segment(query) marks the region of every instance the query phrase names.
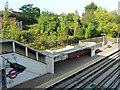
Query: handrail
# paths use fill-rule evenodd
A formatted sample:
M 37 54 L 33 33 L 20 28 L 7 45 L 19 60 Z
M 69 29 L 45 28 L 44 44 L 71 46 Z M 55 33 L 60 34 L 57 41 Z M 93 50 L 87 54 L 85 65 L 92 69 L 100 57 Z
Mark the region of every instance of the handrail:
M 14 53 L 21 55 L 25 57 L 30 58 L 34 60 L 42 63 L 47 65 L 47 63 L 43 62 L 40 61 L 30 57 L 28 57 L 24 55 L 20 54 L 16 52 Z M 15 52 L 9 52 L 7 53 L 1 53 L 4 54 L 13 53 Z M 1 55 L 1 54 L 0 53 L 0 55 Z
M 16 46 L 20 47 L 19 46 L 21 46 L 23 47 L 26 48 L 23 50 L 25 52 L 25 55 L 19 53 L 18 54 L 22 55 L 29 58 L 34 59 L 34 60 L 39 61 L 39 60 L 37 60 L 38 59 L 38 55 L 40 54 L 41 55 L 45 56 L 45 54 L 41 52 L 38 51 L 17 41 L 14 40 L 7 40 L 7 41 L 3 41 L 3 43 L 9 42 L 12 43 L 12 47 L 11 48 L 13 49 L 10 52 L 4 51 L 4 53 L 3 52 L 1 54 L 4 54 L 4 53 L 6 54 L 6 53 L 17 53 L 16 51 Z M 35 58 L 29 57 L 29 55 L 28 55 L 28 49 L 32 51 L 35 52 L 36 59 Z M 42 62 L 42 63 L 45 63 L 45 62 Z M 15 45 L 15 44 L 17 44 Z M 38 53 L 36 54 L 36 53 Z M 41 61 L 40 61 L 41 62 Z

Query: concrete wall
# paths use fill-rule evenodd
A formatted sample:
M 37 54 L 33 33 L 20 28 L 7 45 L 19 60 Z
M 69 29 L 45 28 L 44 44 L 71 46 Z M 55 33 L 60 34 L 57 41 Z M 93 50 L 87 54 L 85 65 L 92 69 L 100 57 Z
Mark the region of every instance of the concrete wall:
M 6 53 L 13 52 L 12 43 L 11 41 L 11 43 L 5 42 L 7 43 L 0 43 L 0 46 L 2 46 L 2 51 L 1 49 L 2 53 Z
M 28 57 L 34 59 L 36 59 L 36 52 L 32 50 L 28 49 Z
M 25 57 L 25 47 L 18 45 L 15 43 L 15 52 L 21 55 L 24 55 Z
M 14 86 L 24 82 L 30 80 L 34 78 L 45 74 L 48 73 L 47 67 L 48 68 L 47 64 L 42 63 L 26 57 L 18 54 L 14 53 L 18 64 L 20 64 L 26 67 L 26 70 L 19 74 L 18 74 L 16 78 L 12 79 L 11 79 L 8 77 L 6 77 L 7 84 L 7 88 L 10 88 Z M 9 54 L 3 54 L 2 56 L 5 56 L 3 57 L 8 58 L 9 61 L 14 62 L 15 62 L 14 57 L 13 59 L 12 53 L 7 53 Z M 6 65 L 4 65 L 6 68 L 6 74 L 7 74 L 13 69 L 11 68 L 10 68 L 9 64 L 5 62 L 4 64 Z M 4 59 L 1 60 L 6 61 Z M 51 62 L 50 60 L 49 62 Z M 1 57 L 1 54 L 0 56 Z M 51 67 L 51 64 L 50 65 Z
M 46 56 L 47 69 L 49 71 L 47 72 L 54 73 L 54 59 L 55 58 L 51 57 Z
M 5 43 L 0 43 L 0 46 L 2 46 L 0 51 L 2 55 L 3 52 L 3 54 L 8 53 L 9 53 L 13 52 L 13 49 L 12 42 L 3 42 Z M 16 43 L 15 44 L 15 52 L 21 55 L 26 56 L 25 51 L 25 47 Z M 28 57 L 33 59 L 36 60 L 36 52 L 28 48 Z M 45 60 L 45 56 L 39 53 L 38 56 L 38 60 L 41 62 L 45 62 L 43 63 L 47 62 Z
M 79 40 L 82 42 L 94 42 L 98 43 L 103 41 L 103 37 L 101 36 L 102 37 L 98 37 L 87 39 Z
M 45 56 L 39 53 L 38 56 L 38 61 L 46 63 L 46 59 Z
M 93 38 L 80 40 L 82 42 L 94 42 L 98 43 L 103 42 L 103 36 L 99 37 L 97 37 Z M 117 42 L 117 38 L 109 37 L 110 36 L 105 36 L 105 41 L 112 41 L 110 42 L 116 43 Z

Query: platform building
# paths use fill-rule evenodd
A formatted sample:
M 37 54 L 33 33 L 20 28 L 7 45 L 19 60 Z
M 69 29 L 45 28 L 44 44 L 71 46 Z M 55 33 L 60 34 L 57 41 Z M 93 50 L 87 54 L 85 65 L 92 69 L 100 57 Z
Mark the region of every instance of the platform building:
M 67 46 L 64 48 L 59 49 L 55 50 L 45 50 L 45 52 L 46 56 L 47 56 L 55 61 L 53 62 L 55 63 L 63 60 L 70 59 L 77 57 L 80 57 L 78 56 L 82 55 L 86 53 L 89 53 L 91 55 L 89 56 L 94 56 L 95 54 L 95 52 L 94 47 L 96 43 L 94 42 L 81 42 L 83 43 L 79 43 L 79 45 L 71 46 L 72 45 Z

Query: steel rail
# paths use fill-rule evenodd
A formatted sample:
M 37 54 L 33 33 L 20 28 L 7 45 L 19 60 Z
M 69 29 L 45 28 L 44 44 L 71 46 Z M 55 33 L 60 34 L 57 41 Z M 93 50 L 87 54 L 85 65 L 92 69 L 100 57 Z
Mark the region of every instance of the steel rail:
M 120 74 L 119 72 L 119 76 L 118 74 L 113 81 L 107 86 L 105 90 L 107 90 L 111 88 L 117 80 L 119 78 Z
M 105 67 L 117 59 L 111 59 L 111 61 L 107 63 L 103 66 L 98 69 L 92 73 L 90 75 L 79 81 L 77 83 L 70 87 L 71 88 L 75 87 L 83 81 L 94 75 L 94 74 L 98 72 Z
M 116 74 L 116 72 L 120 71 L 119 70 L 119 66 L 116 68 L 108 75 L 100 82 L 91 90 L 97 90 L 95 89 L 99 90 L 108 80 Z
M 120 85 L 120 81 L 118 84 L 114 89 L 114 90 L 118 90 L 118 89 Z
M 120 59 L 116 61 L 106 68 L 94 77 L 93 78 L 83 85 L 77 88 L 80 88 L 77 90 L 82 90 L 84 88 L 92 82 L 99 77 L 104 73 L 110 69 L 111 68 L 118 63 L 119 60 L 120 62 Z
M 97 63 L 99 64 L 92 67 L 94 68 L 89 68 L 92 70 L 88 70 L 85 74 L 83 71 L 84 75 L 81 75 L 81 72 L 80 75 L 76 75 L 74 78 L 70 79 L 67 81 L 65 82 L 67 83 L 63 83 L 56 87 L 57 88 L 58 88 L 62 89 L 66 87 L 72 83 L 76 81 L 82 77 L 83 77 L 93 71 L 97 68 L 98 68 L 103 65 L 107 62 L 113 59 L 110 59 L 112 58 L 108 59 L 104 59 L 106 60 L 103 62 Z M 120 54 L 116 54 L 114 57 L 116 56 L 119 57 L 116 55 L 118 55 Z

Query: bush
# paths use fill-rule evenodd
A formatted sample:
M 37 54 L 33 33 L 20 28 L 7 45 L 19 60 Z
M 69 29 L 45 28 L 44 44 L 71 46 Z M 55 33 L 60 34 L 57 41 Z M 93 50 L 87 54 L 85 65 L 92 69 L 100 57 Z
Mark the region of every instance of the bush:
M 34 34 L 34 33 L 27 31 L 21 31 L 20 36 L 20 42 L 25 43 L 25 44 L 28 43 L 32 43 L 34 40 L 34 36 L 33 38 Z

